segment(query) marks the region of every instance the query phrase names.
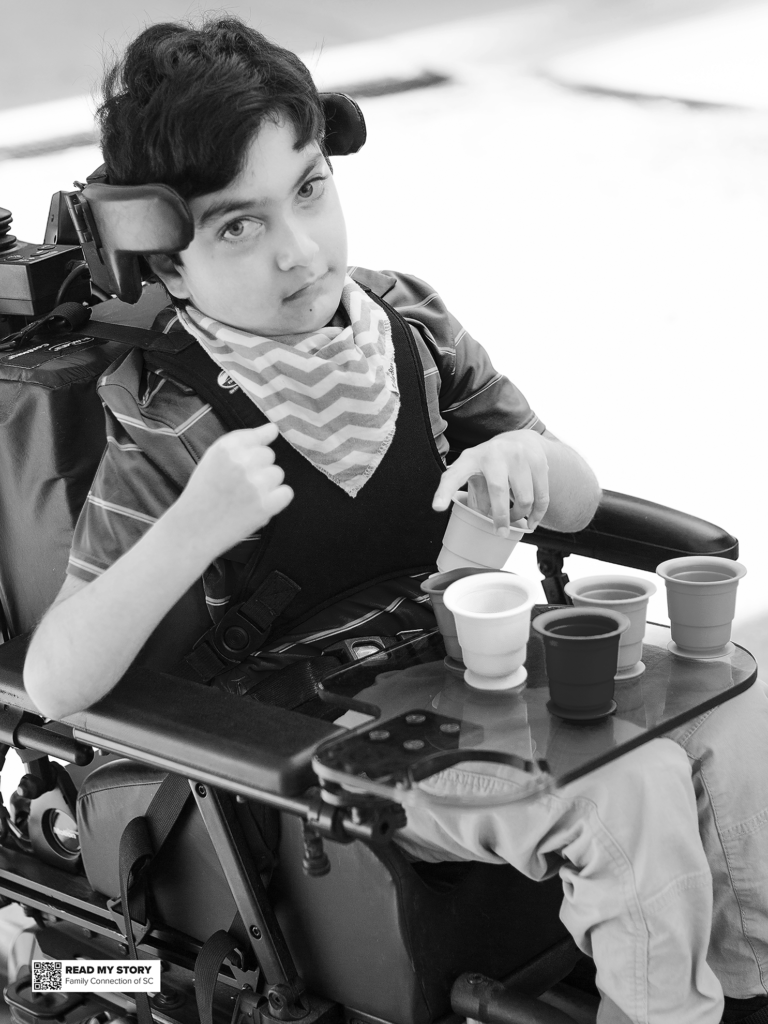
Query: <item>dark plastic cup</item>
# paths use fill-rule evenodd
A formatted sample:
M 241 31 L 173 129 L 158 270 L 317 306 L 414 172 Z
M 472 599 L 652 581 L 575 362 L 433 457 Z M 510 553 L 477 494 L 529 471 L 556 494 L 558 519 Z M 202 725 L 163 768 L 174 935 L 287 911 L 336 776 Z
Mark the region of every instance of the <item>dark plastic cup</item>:
M 446 589 L 453 583 L 469 575 L 494 571 L 486 568 L 475 568 L 465 567 L 434 574 L 421 583 L 420 589 L 429 596 L 430 601 L 436 620 L 439 629 L 443 638 L 447 656 L 455 661 L 455 665 L 463 665 L 461 648 L 458 642 L 456 623 L 453 614 L 445 605 L 443 595 Z
M 630 627 L 629 619 L 622 613 L 607 609 L 574 608 L 553 609 L 538 616 L 532 622 L 532 628 L 541 635 L 544 645 L 546 670 L 549 682 L 552 712 L 582 718 L 599 717 L 613 710 L 613 699 L 618 661 L 620 636 Z

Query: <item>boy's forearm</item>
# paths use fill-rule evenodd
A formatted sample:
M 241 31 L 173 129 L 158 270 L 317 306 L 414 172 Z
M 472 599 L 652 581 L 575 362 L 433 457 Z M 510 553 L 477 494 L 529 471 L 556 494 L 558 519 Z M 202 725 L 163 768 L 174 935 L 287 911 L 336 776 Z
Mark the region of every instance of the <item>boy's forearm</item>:
M 543 441 L 548 462 L 549 484 L 549 506 L 541 521 L 543 526 L 562 532 L 575 532 L 586 527 L 596 512 L 602 492 L 594 473 L 582 457 L 568 445 L 544 436 Z
M 54 605 L 43 620 L 30 645 L 24 672 L 25 687 L 41 713 L 57 719 L 87 707 L 105 695 L 126 671 L 158 623 L 218 555 L 262 527 L 291 501 L 294 493 L 283 483 L 284 473 L 274 463 L 274 454 L 268 446 L 277 436 L 277 428 L 271 422 L 259 427 L 228 432 L 211 445 L 200 461 L 179 498 L 146 534 L 100 577 Z
M 60 718 L 89 706 L 107 693 L 124 674 L 155 627 L 167 612 L 203 572 L 213 556 L 182 520 L 171 509 L 125 554 L 101 576 L 52 608 L 43 619 L 31 642 L 24 670 L 25 687 L 42 714 L 52 718 Z

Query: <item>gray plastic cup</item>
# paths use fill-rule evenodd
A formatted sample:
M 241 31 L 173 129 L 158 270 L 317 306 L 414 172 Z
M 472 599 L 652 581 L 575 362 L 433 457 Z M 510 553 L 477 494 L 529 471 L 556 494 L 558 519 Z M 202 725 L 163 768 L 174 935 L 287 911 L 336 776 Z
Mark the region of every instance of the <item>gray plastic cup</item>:
M 665 581 L 673 651 L 690 657 L 715 658 L 727 653 L 734 616 L 738 583 L 748 570 L 741 563 L 715 556 L 693 555 L 666 560 L 657 567 L 657 574 Z
M 656 592 L 656 585 L 639 577 L 616 575 L 598 575 L 570 581 L 565 585 L 565 591 L 576 607 L 606 607 L 622 613 L 629 619 L 630 627 L 620 636 L 617 679 L 630 679 L 641 674 L 646 669 L 641 659 L 649 597 Z
M 458 664 L 463 663 L 462 652 L 458 640 L 456 623 L 453 614 L 445 605 L 443 595 L 448 586 L 460 579 L 473 574 L 493 571 L 485 568 L 476 568 L 464 567 L 445 572 L 439 572 L 430 576 L 421 583 L 421 590 L 428 595 L 440 631 L 443 638 L 446 654 Z

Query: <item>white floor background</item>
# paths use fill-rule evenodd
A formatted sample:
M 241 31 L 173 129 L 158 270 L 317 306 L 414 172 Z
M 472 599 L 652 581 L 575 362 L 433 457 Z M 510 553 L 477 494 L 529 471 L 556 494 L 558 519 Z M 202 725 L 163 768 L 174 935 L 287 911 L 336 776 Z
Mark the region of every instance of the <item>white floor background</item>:
M 738 536 L 749 573 L 741 585 L 735 637 L 768 660 L 768 598 L 765 591 L 768 551 L 763 526 L 766 486 L 764 401 L 768 323 L 768 82 L 763 58 L 768 42 L 768 3 L 743 5 L 573 52 L 537 63 L 536 46 L 521 54 L 518 14 L 502 13 L 335 49 L 307 58 L 321 85 L 336 86 L 429 69 L 450 74 L 452 84 L 363 101 L 370 141 L 359 155 L 334 161 L 349 225 L 351 262 L 407 270 L 433 283 L 468 330 L 485 344 L 497 366 L 519 385 L 551 430 L 582 452 L 607 488 L 633 493 L 708 518 Z M 84 177 L 99 161 L 98 149 L 81 147 L 42 157 L 0 160 L 0 203 L 14 210 L 14 232 L 31 242 L 41 239 L 50 193 Z M 743 109 L 692 108 L 677 102 L 644 102 L 572 90 L 552 80 L 738 105 Z M 35 136 L 34 110 L 0 114 L 0 148 Z M 531 549 L 521 548 L 509 566 L 536 575 Z M 571 576 L 585 575 L 595 567 L 584 560 L 570 559 Z M 663 594 L 650 606 L 653 618 L 665 619 Z

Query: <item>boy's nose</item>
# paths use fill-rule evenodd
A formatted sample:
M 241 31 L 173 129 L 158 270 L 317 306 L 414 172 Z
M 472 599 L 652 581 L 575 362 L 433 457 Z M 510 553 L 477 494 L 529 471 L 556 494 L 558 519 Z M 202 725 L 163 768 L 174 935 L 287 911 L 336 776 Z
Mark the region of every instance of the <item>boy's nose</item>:
M 298 266 L 308 266 L 319 251 L 319 245 L 304 231 L 294 225 L 286 225 L 281 235 L 277 250 L 276 259 L 280 271 L 286 271 Z

